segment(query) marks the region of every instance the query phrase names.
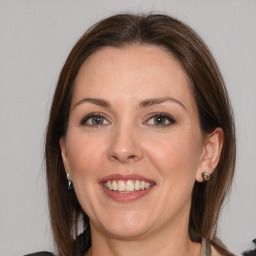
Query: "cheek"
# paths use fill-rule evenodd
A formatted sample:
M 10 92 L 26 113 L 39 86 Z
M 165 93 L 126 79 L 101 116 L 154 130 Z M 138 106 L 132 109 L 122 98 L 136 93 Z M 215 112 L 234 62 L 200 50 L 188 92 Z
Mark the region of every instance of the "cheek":
M 86 136 L 81 132 L 74 132 L 70 131 L 67 135 L 67 145 L 69 164 L 70 170 L 72 175 L 75 180 L 77 177 L 95 175 L 95 172 L 102 163 L 103 161 L 103 156 L 105 151 L 104 147 L 105 143 L 99 138 L 91 136 Z
M 177 181 L 177 179 L 182 179 L 187 176 L 193 179 L 195 178 L 196 172 L 199 164 L 201 152 L 201 143 L 200 138 L 197 134 L 187 133 L 185 132 L 177 133 L 176 132 L 164 137 L 159 137 L 151 140 L 145 148 L 147 148 L 147 153 L 152 162 L 159 173 L 160 177 L 170 177 L 173 182 Z
M 103 157 L 105 149 L 102 147 L 107 143 L 102 143 L 102 139 L 96 138 L 92 136 L 85 136 L 82 131 L 76 132 L 73 131 L 67 134 L 67 142 L 68 156 L 69 166 L 71 174 L 71 179 L 73 183 L 76 195 L 80 204 L 85 212 L 90 216 L 96 216 L 95 207 L 96 203 L 98 200 L 96 192 L 99 190 L 98 181 L 99 174 L 99 170 L 103 170 L 105 165 Z

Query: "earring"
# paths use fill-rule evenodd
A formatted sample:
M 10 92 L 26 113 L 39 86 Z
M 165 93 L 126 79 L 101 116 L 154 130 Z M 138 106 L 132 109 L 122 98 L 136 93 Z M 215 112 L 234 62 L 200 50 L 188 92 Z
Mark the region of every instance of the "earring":
M 67 172 L 66 176 L 68 183 L 68 188 L 67 186 L 68 190 L 72 190 L 73 189 L 73 185 L 71 180 L 70 179 L 70 174 L 68 173 Z
M 208 172 L 203 172 L 202 175 L 204 181 L 206 181 L 210 180 L 211 177 L 210 174 L 206 173 Z

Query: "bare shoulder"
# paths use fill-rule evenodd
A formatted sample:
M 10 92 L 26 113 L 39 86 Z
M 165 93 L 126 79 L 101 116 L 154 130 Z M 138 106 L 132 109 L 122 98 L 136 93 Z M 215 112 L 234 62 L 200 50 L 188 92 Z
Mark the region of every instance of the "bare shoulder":
M 214 246 L 211 246 L 212 256 L 226 256 L 222 254 L 221 254 L 216 250 Z
M 211 246 L 212 256 L 221 256 L 221 254 L 216 250 L 214 246 Z

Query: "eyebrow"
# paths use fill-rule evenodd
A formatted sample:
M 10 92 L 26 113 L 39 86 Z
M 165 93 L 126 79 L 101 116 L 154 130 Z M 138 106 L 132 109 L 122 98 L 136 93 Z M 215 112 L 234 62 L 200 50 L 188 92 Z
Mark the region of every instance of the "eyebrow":
M 105 100 L 101 99 L 91 98 L 85 98 L 81 100 L 76 103 L 73 108 L 74 108 L 83 103 L 87 103 L 86 102 L 100 106 L 105 107 L 111 108 L 110 107 L 110 103 Z
M 183 109 L 187 110 L 184 104 L 174 98 L 170 97 L 164 97 L 162 98 L 156 98 L 143 100 L 139 105 L 139 108 L 144 108 L 159 104 L 166 102 L 173 102 L 179 104 Z M 100 106 L 110 108 L 111 106 L 109 102 L 105 100 L 101 99 L 93 98 L 84 98 L 76 103 L 73 108 L 74 108 L 83 103 L 87 103 L 86 102 Z
M 147 99 L 142 101 L 139 105 L 139 107 L 143 108 L 146 107 L 151 107 L 149 106 L 160 104 L 166 102 L 173 102 L 178 104 L 183 108 L 186 110 L 187 110 L 185 106 L 182 102 L 179 101 L 174 98 L 170 97 L 163 97 L 163 98 Z

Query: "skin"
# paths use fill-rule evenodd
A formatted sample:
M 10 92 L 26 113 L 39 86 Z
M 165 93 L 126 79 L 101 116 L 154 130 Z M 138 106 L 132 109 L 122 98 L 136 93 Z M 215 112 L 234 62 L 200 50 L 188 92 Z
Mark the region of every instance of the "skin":
M 67 132 L 66 137 L 59 140 L 65 169 L 70 175 L 78 199 L 83 209 L 89 215 L 92 238 L 92 247 L 86 255 L 126 255 L 152 255 L 170 256 L 175 255 L 200 255 L 201 245 L 190 240 L 188 233 L 188 225 L 191 200 L 191 194 L 195 181 L 203 182 L 201 175 L 205 170 L 211 175 L 218 162 L 222 144 L 222 131 L 219 127 L 211 135 L 203 136 L 200 129 L 198 113 L 187 76 L 178 61 L 172 56 L 159 47 L 134 45 L 129 47 L 121 48 L 103 48 L 88 58 L 81 68 L 76 78 L 75 83 Z M 151 191 L 140 199 L 128 202 L 118 202 L 107 196 L 99 184 L 100 179 L 110 174 L 137 174 L 154 181 L 155 185 Z M 100 125 L 93 125 L 92 120 L 83 118 L 92 113 L 103 114 Z M 174 123 L 162 116 L 160 125 L 155 125 L 156 118 L 150 117 L 158 113 L 165 113 L 175 119 Z M 141 105 L 146 100 L 169 97 L 173 100 Z M 91 101 L 82 100 L 86 98 L 101 99 L 105 101 L 106 105 L 98 105 Z M 213 255 L 218 255 L 215 250 Z

